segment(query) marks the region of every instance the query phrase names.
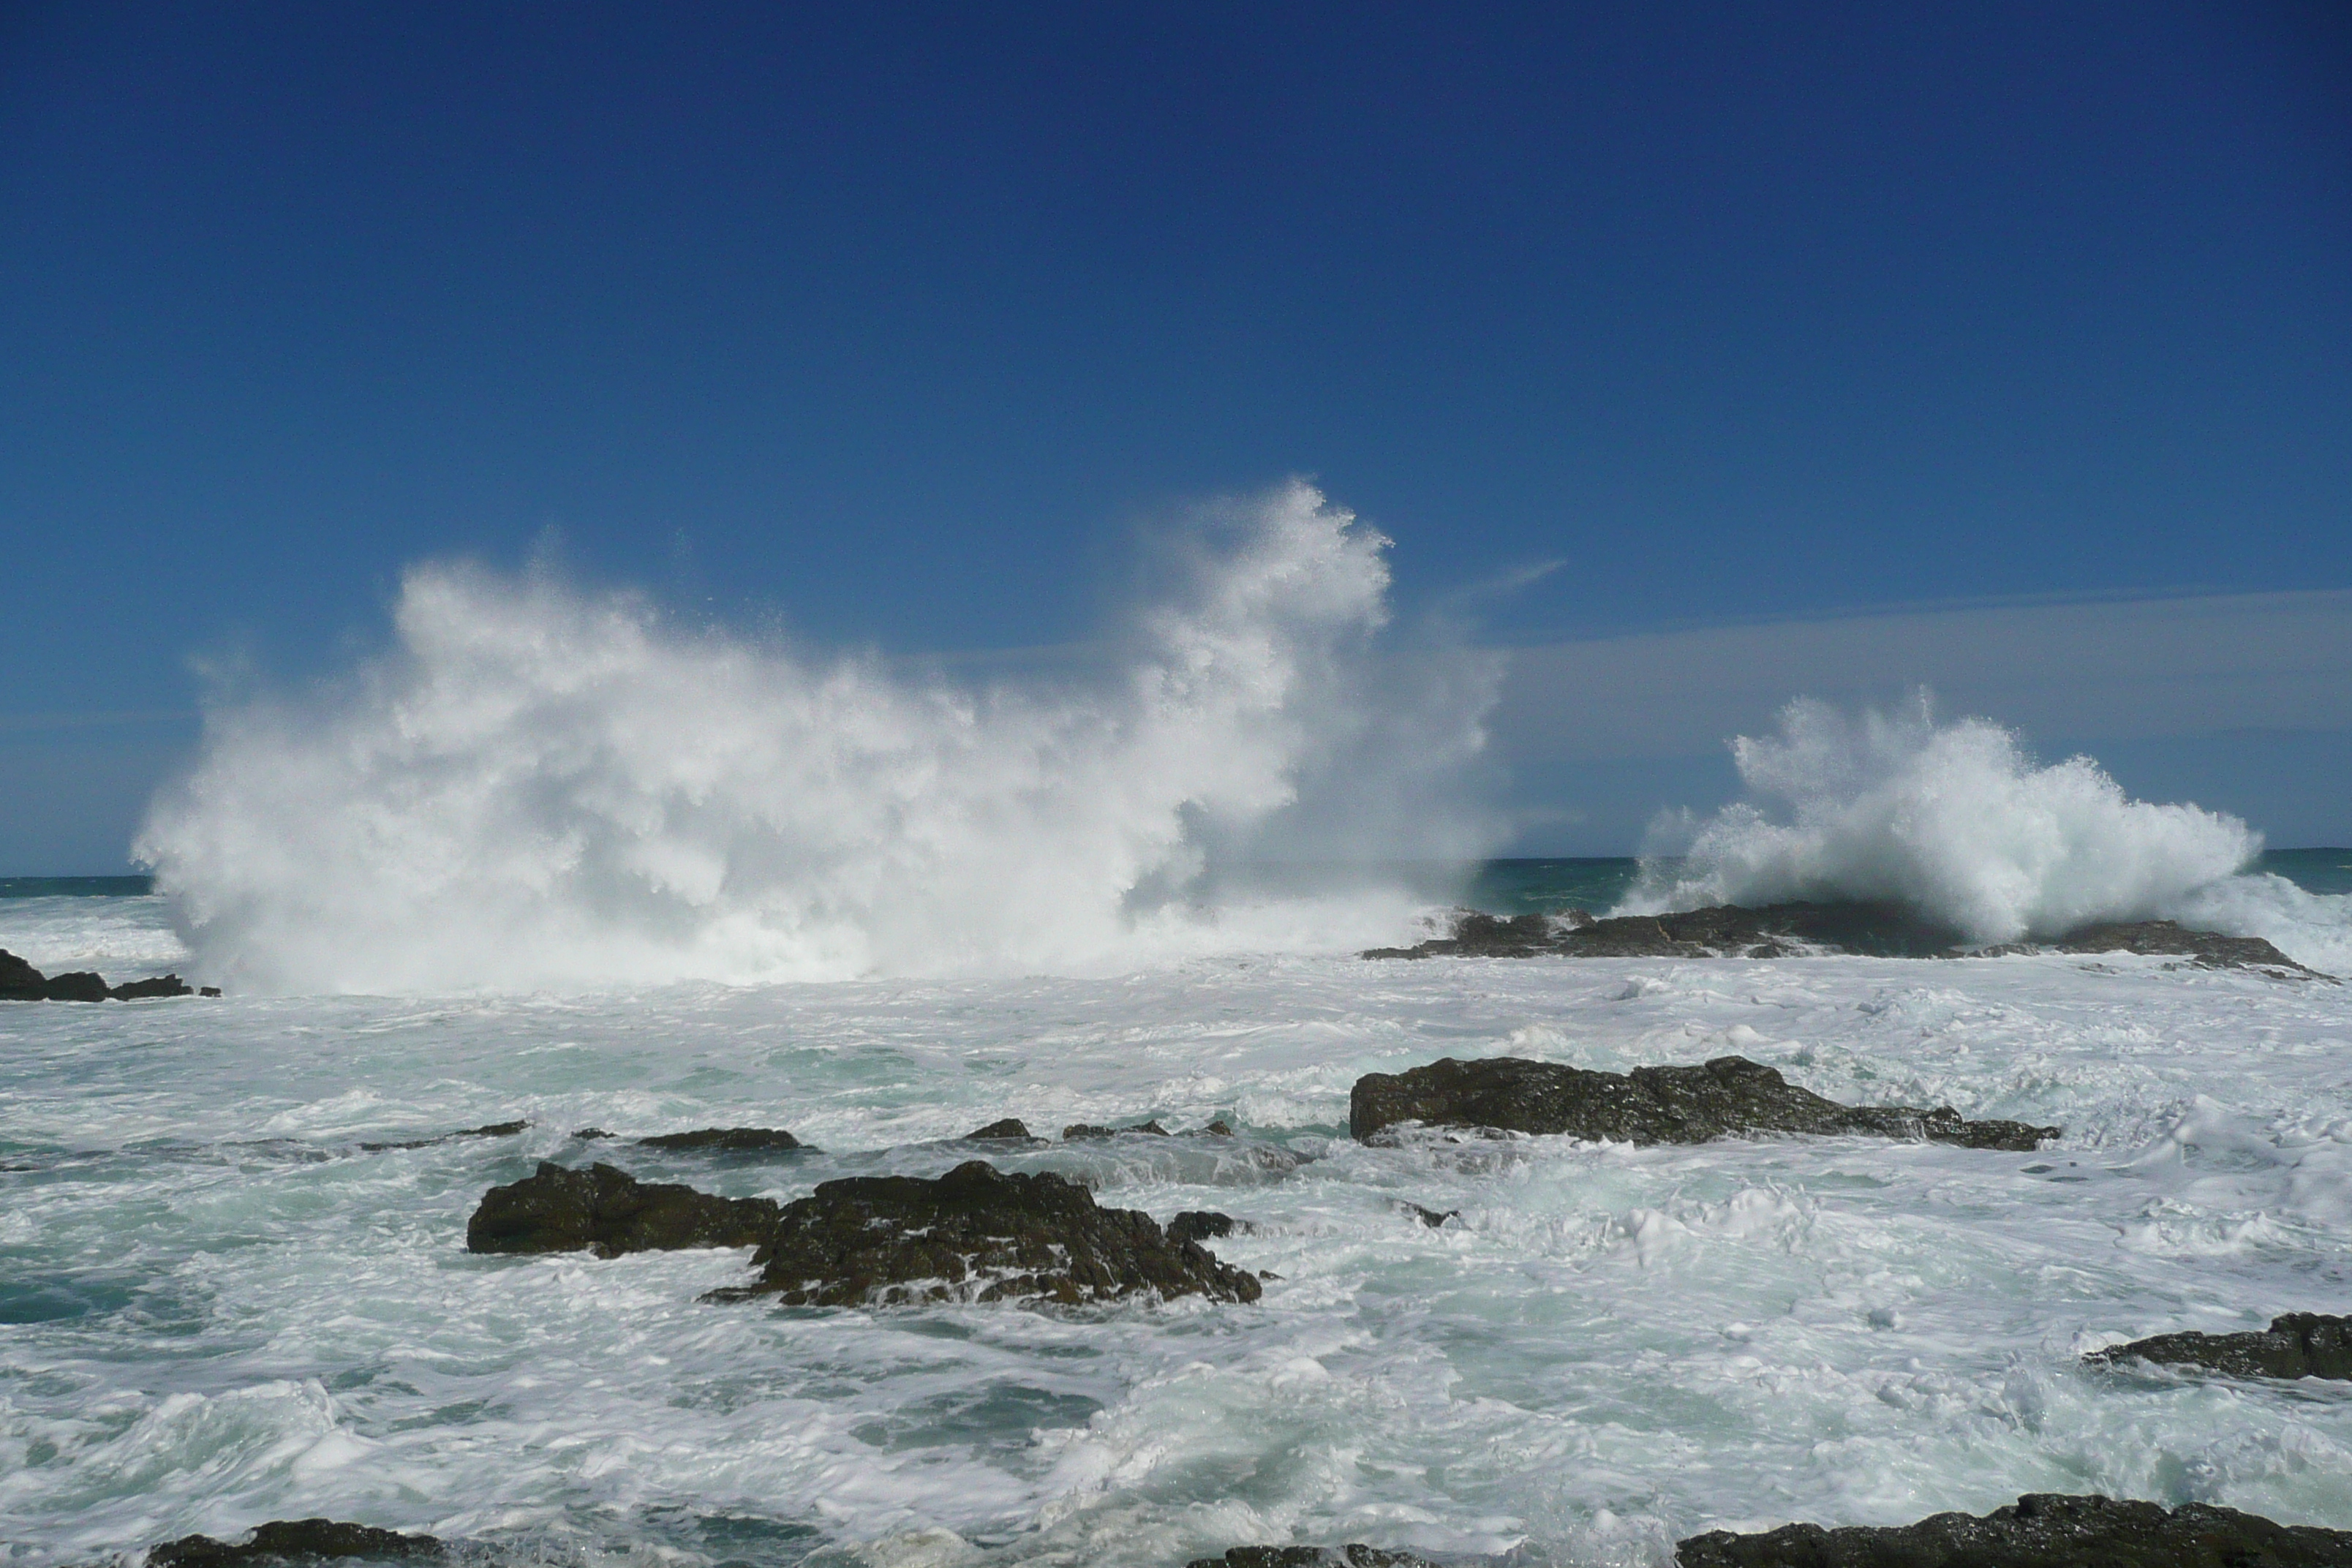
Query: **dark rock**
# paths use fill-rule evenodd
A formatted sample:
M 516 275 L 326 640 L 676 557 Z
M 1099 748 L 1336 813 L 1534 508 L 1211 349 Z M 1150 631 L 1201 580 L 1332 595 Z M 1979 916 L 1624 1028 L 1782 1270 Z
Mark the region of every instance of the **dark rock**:
M 1449 1219 L 1459 1219 L 1459 1211 L 1435 1211 L 1420 1205 L 1407 1201 L 1398 1200 L 1398 1206 L 1402 1211 L 1412 1214 L 1431 1228 L 1439 1228 Z
M 597 1127 L 589 1127 L 573 1131 L 570 1136 L 576 1141 L 597 1141 L 613 1139 L 615 1135 L 609 1131 Z
M 1231 1137 L 1234 1135 L 1233 1128 L 1222 1119 L 1213 1120 L 1203 1131 L 1208 1136 Z
M 635 1141 L 641 1146 L 674 1152 L 773 1152 L 802 1151 L 815 1152 L 785 1130 L 743 1127 L 740 1128 L 711 1128 L 644 1138 Z
M 2033 943 L 2009 943 L 1989 948 L 1969 947 L 1960 931 L 1903 904 L 1881 901 L 1816 903 L 1800 901 L 1754 908 L 1714 906 L 1688 911 L 1593 920 L 1580 910 L 1562 915 L 1527 914 L 1507 919 L 1468 910 L 1458 912 L 1450 936 L 1407 947 L 1368 950 L 1364 958 L 1486 957 L 1783 957 L 1808 951 L 1900 957 L 1988 956 L 2042 951 Z M 2192 930 L 2167 921 L 2084 925 L 2050 944 L 2055 951 L 2083 953 L 2118 952 L 2182 957 L 2202 967 L 2249 967 L 2286 974 L 2326 978 L 2292 960 L 2265 940 Z
M 1199 1242 L 1233 1235 L 1237 1224 L 1231 1216 L 1216 1211 L 1185 1211 L 1175 1215 L 1167 1226 L 1166 1233 L 1171 1242 Z
M 93 972 L 75 972 L 50 977 L 42 989 L 43 998 L 53 1001 L 100 1002 L 108 999 L 109 990 L 102 977 Z
M 357 1559 L 372 1561 L 400 1561 L 442 1557 L 447 1549 L 435 1537 L 313 1518 L 290 1521 L 270 1521 L 257 1528 L 248 1541 L 234 1545 L 198 1533 L 152 1548 L 147 1557 L 148 1568 L 207 1568 L 321 1559 Z
M 2305 1313 L 2274 1317 L 2267 1331 L 2220 1335 L 2193 1332 L 2165 1333 L 2092 1353 L 2086 1360 L 2110 1365 L 2135 1359 L 2158 1363 L 2200 1366 L 2234 1376 L 2288 1379 L 2315 1378 L 2352 1380 L 2352 1318 Z
M 219 998 L 222 994 L 222 989 L 217 986 L 199 986 L 197 994 L 200 997 L 210 998 Z
M 457 1139 L 506 1137 L 519 1134 L 527 1130 L 530 1123 L 519 1120 L 478 1127 L 423 1139 L 394 1142 L 364 1142 L 359 1146 L 365 1152 L 404 1151 L 434 1146 Z
M 192 990 L 174 974 L 126 983 L 110 989 L 102 976 L 91 972 L 77 972 L 47 977 L 26 961 L 5 950 L 0 950 L 0 1000 L 41 1000 L 98 1003 L 110 998 L 123 1000 L 190 994 Z
M 1044 1142 L 1034 1138 L 1023 1121 L 1013 1118 L 1006 1118 L 977 1129 L 965 1135 L 967 1141 L 995 1142 Z
M 163 976 L 126 983 L 109 988 L 107 994 L 113 999 L 127 1000 L 188 995 L 194 994 L 193 989 L 173 973 Z
M 681 1184 L 641 1183 L 618 1169 L 600 1163 L 580 1171 L 542 1161 L 532 1177 L 488 1191 L 468 1223 L 466 1246 L 472 1253 L 537 1254 L 586 1249 L 604 1258 L 645 1250 L 757 1246 L 768 1240 L 782 1211 L 772 1199 L 727 1199 Z
M 1112 1138 L 1121 1133 L 1169 1136 L 1168 1131 L 1154 1120 L 1123 1128 L 1113 1128 L 1093 1124 L 1074 1124 L 1065 1127 L 1062 1133 L 1063 1141 L 1088 1141 Z
M 1836 1528 L 1798 1523 L 1754 1535 L 1717 1531 L 1684 1540 L 1676 1547 L 1679 1568 L 2305 1568 L 2352 1564 L 2352 1531 L 2283 1524 L 2230 1509 L 2191 1502 L 2170 1510 L 2155 1502 L 2030 1493 L 1984 1517 L 1948 1511 L 1907 1526 Z
M 2138 922 L 2094 924 L 2072 931 L 2054 944 L 2059 951 L 2078 953 L 2127 952 L 2137 954 L 2186 957 L 2201 968 L 2244 967 L 2271 969 L 2315 977 L 2318 973 L 2289 958 L 2268 941 L 2258 938 L 2228 936 L 2183 927 L 2169 920 Z
M 1358 1080 L 1350 1096 L 1350 1132 L 1366 1142 L 1392 1125 L 1404 1121 L 1649 1143 L 1694 1143 L 1742 1133 L 1867 1134 L 1957 1143 L 1971 1147 L 2030 1151 L 2062 1130 L 2003 1121 L 1966 1121 L 1949 1108 L 1848 1107 L 1787 1083 L 1776 1070 L 1734 1055 L 1690 1067 L 1644 1067 L 1622 1075 L 1507 1057 L 1463 1062 L 1449 1058 L 1400 1074 L 1370 1074 Z
M 1233 1548 L 1221 1557 L 1195 1560 L 1187 1568 L 1435 1568 L 1426 1560 L 1408 1552 L 1387 1551 L 1354 1543 L 1339 1548 L 1255 1546 Z
M 786 1304 L 821 1306 L 885 1305 L 929 1300 L 1035 1299 L 1073 1305 L 1153 1291 L 1164 1298 L 1201 1293 L 1220 1300 L 1254 1301 L 1262 1294 L 1257 1280 L 1222 1263 L 1196 1243 L 1172 1240 L 1143 1212 L 1099 1207 L 1085 1186 L 1052 1173 L 1006 1173 L 972 1160 L 933 1180 L 904 1176 L 847 1178 L 821 1184 L 813 1194 L 785 1206 L 771 1237 L 752 1260 L 762 1272 L 755 1286 L 715 1293 L 719 1300 L 773 1295 Z
M 1505 919 L 1467 910 L 1457 917 L 1451 935 L 1406 949 L 1375 949 L 1362 954 L 1368 958 L 1458 956 L 1526 957 L 1545 954 L 1580 957 L 1779 957 L 1810 948 L 1882 956 L 1941 956 L 1961 949 L 1961 932 L 1901 905 L 1884 902 L 1819 903 L 1794 902 L 1752 909 L 1723 905 L 1672 913 L 1593 920 L 1580 910 L 1560 917 L 1531 914 Z

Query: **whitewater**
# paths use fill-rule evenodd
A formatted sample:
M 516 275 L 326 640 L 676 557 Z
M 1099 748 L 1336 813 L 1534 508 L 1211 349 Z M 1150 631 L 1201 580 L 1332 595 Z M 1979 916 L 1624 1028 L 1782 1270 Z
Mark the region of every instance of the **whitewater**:
M 2344 1305 L 2352 1230 L 2352 987 L 2131 956 L 1363 962 L 1353 950 L 1423 935 L 1439 911 L 1405 881 L 1246 875 L 1281 847 L 1459 861 L 1491 844 L 1495 821 L 1468 808 L 1497 660 L 1391 621 L 1382 540 L 1298 485 L 1211 518 L 1097 675 L 991 685 L 674 626 L 642 599 L 444 563 L 410 574 L 383 650 L 327 686 L 223 695 L 188 775 L 160 797 L 141 842 L 160 889 L 148 897 L 0 899 L 0 944 L 41 966 L 221 983 L 223 998 L 0 1007 L 0 1559 L 32 1568 L 101 1563 L 174 1537 L 315 1515 L 436 1534 L 493 1562 L 908 1568 L 1178 1564 L 1240 1544 L 1363 1542 L 1468 1563 L 1667 1564 L 1677 1537 L 1788 1522 L 1895 1523 L 2044 1490 L 2222 1503 L 2282 1521 L 2352 1528 L 2352 1388 L 2086 1369 L 2084 1352 L 2171 1329 L 2231 1331 Z M 1800 705 L 1738 751 L 1748 798 L 1714 817 L 1670 821 L 1627 909 L 1727 897 L 1906 897 L 1990 942 L 2087 919 L 2175 918 L 2267 937 L 2315 969 L 2352 973 L 2352 898 L 2263 869 L 2253 827 L 2194 805 L 2133 802 L 2088 758 L 2043 763 L 1990 720 L 1939 721 L 1925 702 L 1877 719 Z M 509 1258 L 467 1254 L 465 1222 L 483 1193 L 549 1159 L 787 1201 L 843 1174 L 939 1174 L 975 1152 L 960 1135 L 1008 1115 L 1041 1131 L 1155 1119 L 1173 1131 L 989 1157 L 1086 1178 L 1108 1205 L 1235 1215 L 1219 1257 L 1269 1276 L 1261 1302 L 804 1310 L 698 1300 L 745 1275 L 742 1251 Z M 1841 1101 L 1937 1105 L 2065 1129 L 2032 1155 L 1838 1137 L 1642 1148 L 1533 1137 L 1367 1148 L 1346 1136 L 1348 1091 L 1362 1073 L 1505 1053 L 1609 1070 L 1741 1054 Z M 788 1128 L 814 1150 L 753 1159 L 581 1142 L 736 1124 Z M 521 1133 L 368 1150 L 515 1120 Z

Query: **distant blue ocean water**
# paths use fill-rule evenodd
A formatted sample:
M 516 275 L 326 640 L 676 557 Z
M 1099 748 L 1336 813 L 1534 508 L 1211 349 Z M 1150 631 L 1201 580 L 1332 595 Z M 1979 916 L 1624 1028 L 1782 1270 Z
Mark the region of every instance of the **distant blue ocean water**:
M 1601 858 L 1506 858 L 1481 862 L 1457 898 L 1466 906 L 1499 915 L 1581 908 L 1598 911 L 1616 904 L 1638 875 L 1640 860 L 1628 857 Z M 2311 847 L 2266 851 L 2253 869 L 2281 876 L 2309 893 L 2336 895 L 2352 893 L 2352 847 Z M 146 876 L 0 878 L 0 899 L 47 897 L 142 897 L 153 892 L 153 878 Z M 1451 879 L 1440 868 L 1418 866 L 1407 868 L 1408 882 L 1437 891 Z

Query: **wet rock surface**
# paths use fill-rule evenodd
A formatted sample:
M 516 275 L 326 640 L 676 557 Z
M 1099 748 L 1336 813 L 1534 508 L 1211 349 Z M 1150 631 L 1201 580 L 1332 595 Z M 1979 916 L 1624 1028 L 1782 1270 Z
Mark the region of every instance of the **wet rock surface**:
M 435 1537 L 314 1518 L 298 1521 L 273 1521 L 258 1526 L 247 1542 L 232 1544 L 198 1533 L 153 1547 L 147 1555 L 148 1568 L 192 1568 L 334 1559 L 373 1561 L 408 1561 L 443 1557 L 447 1548 Z
M 131 982 L 110 987 L 101 976 L 93 972 L 77 972 L 47 976 L 21 957 L 0 949 L 0 1000 L 93 1002 L 189 995 L 194 990 L 174 973 Z M 206 994 L 218 995 L 217 988 L 206 987 Z
M 2305 976 L 2316 976 L 2318 973 L 2298 963 L 2264 939 L 2231 936 L 2183 927 L 2169 920 L 2139 922 L 2095 924 L 2078 929 L 2053 944 L 2058 951 L 2079 953 L 2126 952 L 2137 954 L 2179 956 L 2205 968 L 2244 967 L 2280 971 Z
M 769 1239 L 782 1210 L 772 1199 L 727 1199 L 681 1184 L 642 1183 L 614 1167 L 600 1163 L 580 1171 L 543 1161 L 530 1178 L 488 1190 L 468 1222 L 467 1251 L 490 1254 L 537 1254 L 584 1250 L 604 1258 L 646 1250 L 758 1246 Z
M 740 1127 L 699 1129 L 689 1131 L 635 1139 L 639 1146 L 672 1152 L 705 1152 L 747 1153 L 768 1153 L 801 1151 L 815 1152 L 787 1131 L 780 1129 Z
M 1154 1136 L 1171 1136 L 1167 1130 L 1154 1119 L 1126 1127 L 1115 1128 L 1101 1125 L 1082 1123 L 1066 1125 L 1062 1131 L 1062 1139 L 1066 1142 L 1079 1142 L 1105 1140 L 1123 1134 L 1138 1134 Z
M 1752 908 L 1717 906 L 1674 913 L 1596 919 L 1581 910 L 1503 918 L 1468 910 L 1456 915 L 1451 935 L 1409 947 L 1367 950 L 1365 959 L 1413 959 L 1442 956 L 1525 958 L 1544 955 L 1573 957 L 1771 958 L 1822 952 L 1892 957 L 1952 957 L 2041 952 L 2035 943 L 2012 943 L 1991 949 L 1972 948 L 1958 931 L 1897 902 L 1789 903 Z M 2264 940 L 2198 931 L 2167 921 L 2086 925 L 2047 945 L 2051 951 L 2088 954 L 2118 952 L 2181 957 L 2200 967 L 2244 967 L 2301 976 L 2318 977 Z
M 1226 1237 L 1234 1233 L 1238 1223 L 1231 1216 L 1217 1211 L 1184 1211 L 1173 1216 L 1166 1228 L 1166 1234 L 1172 1242 L 1200 1242 Z
M 1365 958 L 1415 958 L 1447 955 L 1522 957 L 1548 954 L 1585 957 L 1777 957 L 1814 948 L 1883 956 L 1937 956 L 1958 951 L 1963 939 L 1958 931 L 1897 903 L 1790 903 L 1750 909 L 1725 905 L 1668 914 L 1594 918 L 1583 910 L 1501 918 L 1467 911 L 1457 917 L 1451 935 L 1410 947 L 1369 950 Z
M 2194 1503 L 2168 1510 L 2158 1503 L 2049 1494 L 2032 1494 L 1982 1517 L 1951 1511 L 1900 1527 L 1842 1527 L 1796 1524 L 1753 1535 L 1717 1531 L 1681 1541 L 1676 1548 L 1679 1568 L 2307 1568 L 2352 1563 L 2352 1532 L 2280 1523 L 2230 1509 Z
M 2115 1365 L 2137 1360 L 2161 1364 L 2195 1366 L 2238 1377 L 2352 1379 L 2352 1318 L 2317 1314 L 2287 1314 L 2274 1318 L 2266 1331 L 2215 1335 L 2191 1331 L 2154 1336 L 2095 1352 L 2084 1359 L 2098 1364 Z
M 530 1127 L 529 1121 L 516 1121 L 489 1124 L 421 1139 L 401 1141 L 364 1142 L 359 1146 L 362 1151 L 372 1152 L 411 1150 L 430 1147 L 462 1139 L 498 1138 L 519 1135 Z
M 769 1295 L 789 1305 L 856 1306 L 942 1300 L 1041 1300 L 1074 1306 L 1151 1292 L 1164 1298 L 1198 1294 L 1226 1301 L 1255 1301 L 1262 1289 L 1246 1272 L 1223 1264 L 1195 1242 L 1171 1239 L 1147 1214 L 1098 1206 L 1087 1187 L 1052 1173 L 1003 1173 L 982 1161 L 970 1161 L 937 1179 L 895 1176 L 849 1178 L 821 1184 L 811 1196 L 785 1205 L 768 1240 L 752 1260 L 761 1279 L 752 1286 L 714 1293 L 722 1301 Z
M 1448 1058 L 1399 1074 L 1370 1074 L 1357 1081 L 1350 1097 L 1350 1131 L 1359 1142 L 1370 1142 L 1402 1122 L 1650 1143 L 1693 1143 L 1750 1133 L 1864 1134 L 2027 1152 L 2062 1130 L 2004 1121 L 1967 1121 L 1949 1108 L 1849 1107 L 1787 1083 L 1777 1070 L 1735 1055 L 1688 1067 L 1644 1067 L 1622 1075 L 1507 1057 L 1467 1061 Z
M 1024 1143 L 1045 1142 L 1033 1134 L 1024 1122 L 1015 1118 L 1004 1118 L 965 1134 L 965 1140 L 974 1142 L 1017 1142 Z
M 1251 1546 L 1233 1548 L 1221 1557 L 1197 1559 L 1187 1568 L 1435 1568 L 1424 1559 L 1408 1552 L 1381 1550 L 1355 1542 L 1336 1549 L 1304 1546 Z

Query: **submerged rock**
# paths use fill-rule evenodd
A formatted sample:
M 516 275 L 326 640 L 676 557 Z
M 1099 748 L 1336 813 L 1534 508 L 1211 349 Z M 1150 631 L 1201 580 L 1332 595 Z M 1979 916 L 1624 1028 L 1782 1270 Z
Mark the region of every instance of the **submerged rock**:
M 1064 1141 L 1094 1141 L 1112 1138 L 1122 1133 L 1164 1136 L 1171 1135 L 1155 1120 L 1121 1128 L 1081 1123 L 1066 1126 L 1061 1133 Z
M 981 1161 L 970 1161 L 934 1180 L 902 1176 L 845 1178 L 821 1184 L 813 1195 L 784 1206 L 769 1239 L 753 1259 L 761 1279 L 752 1286 L 714 1293 L 719 1300 L 773 1296 L 786 1304 L 819 1306 L 887 1305 L 932 1300 L 1041 1300 L 1073 1305 L 1152 1292 L 1165 1298 L 1196 1294 L 1228 1301 L 1255 1301 L 1262 1289 L 1246 1272 L 1224 1265 L 1195 1242 L 1172 1240 L 1143 1212 L 1099 1207 L 1085 1186 L 1052 1173 L 1005 1173 Z
M 734 1199 L 706 1194 L 682 1184 L 641 1183 L 617 1168 L 600 1163 L 580 1171 L 542 1161 L 531 1177 L 488 1191 L 469 1221 L 466 1238 L 468 1252 L 496 1254 L 534 1254 L 587 1250 L 605 1258 L 644 1250 L 757 1246 L 766 1241 L 778 1221 L 781 1207 L 770 1199 Z
M 1458 912 L 1450 935 L 1408 947 L 1367 950 L 1365 959 L 1413 959 L 1441 956 L 1528 957 L 1549 955 L 1574 957 L 1774 958 L 1811 952 L 1901 957 L 1987 956 L 2042 951 L 2035 942 L 2007 943 L 1991 949 L 1971 946 L 1958 930 L 1901 903 L 1880 901 L 1819 903 L 1799 901 L 1752 908 L 1717 906 L 1671 913 L 1595 919 L 1581 910 L 1503 918 L 1469 910 Z M 2084 953 L 2117 952 L 2183 957 L 2201 967 L 2246 967 L 2285 974 L 2326 978 L 2290 959 L 2266 940 L 2193 930 L 2168 921 L 2087 924 L 2047 945 L 2051 951 Z
M 1623 1075 L 1508 1057 L 1465 1061 L 1448 1058 L 1399 1074 L 1370 1074 L 1357 1081 L 1350 1097 L 1350 1131 L 1358 1141 L 1368 1142 L 1402 1121 L 1650 1143 L 1694 1143 L 1746 1133 L 1868 1134 L 2027 1152 L 2062 1131 L 2006 1121 L 1967 1121 L 1950 1108 L 1849 1107 L 1790 1084 L 1775 1069 L 1733 1055 L 1689 1067 L 1643 1067 Z
M 417 1140 L 362 1142 L 360 1148 L 366 1152 L 404 1151 L 434 1146 L 458 1139 L 507 1137 L 520 1134 L 530 1127 L 529 1121 L 516 1121 L 490 1124 Z
M 2085 1360 L 2110 1365 L 2135 1359 L 2163 1364 L 2199 1366 L 2233 1376 L 2288 1379 L 2313 1378 L 2352 1380 L 2352 1318 L 2307 1313 L 2276 1316 L 2266 1331 L 2214 1335 L 2192 1331 L 2158 1335 L 2095 1352 Z
M 1230 1549 L 1223 1556 L 1194 1560 L 1187 1568 L 1436 1568 L 1426 1560 L 1408 1552 L 1386 1551 L 1353 1542 L 1339 1549 L 1305 1546 L 1251 1546 Z
M 0 949 L 0 1000 L 98 1002 L 109 999 L 130 1000 L 192 994 L 192 989 L 174 973 L 109 986 L 103 977 L 93 972 L 74 972 L 47 977 L 20 956 Z M 209 994 L 218 994 L 216 988 L 206 988 Z
M 293 1521 L 273 1521 L 258 1526 L 246 1542 L 232 1544 L 198 1533 L 153 1547 L 147 1555 L 148 1568 L 206 1568 L 321 1559 L 354 1559 L 373 1561 L 404 1561 L 443 1557 L 447 1549 L 437 1538 L 314 1518 Z
M 713 1128 L 635 1139 L 639 1146 L 675 1152 L 778 1152 L 799 1151 L 814 1152 L 786 1130 L 740 1127 L 737 1128 Z
M 1904 1527 L 1824 1527 L 1801 1523 L 1752 1535 L 1717 1531 L 1684 1540 L 1676 1547 L 1679 1568 L 2305 1568 L 2352 1564 L 2352 1531 L 2286 1525 L 2230 1509 L 2192 1502 L 2170 1510 L 2155 1502 L 2032 1493 L 1984 1517 L 1948 1511 Z

